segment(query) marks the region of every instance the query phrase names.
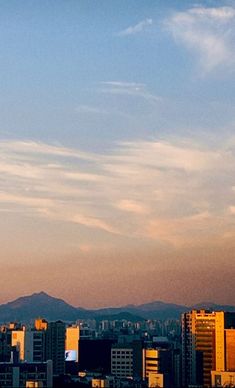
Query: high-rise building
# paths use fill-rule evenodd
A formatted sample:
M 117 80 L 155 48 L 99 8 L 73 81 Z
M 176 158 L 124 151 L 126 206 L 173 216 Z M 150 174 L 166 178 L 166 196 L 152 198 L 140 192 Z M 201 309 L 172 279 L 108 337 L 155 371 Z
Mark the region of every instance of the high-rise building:
M 53 371 L 54 375 L 64 374 L 65 368 L 65 324 L 61 321 L 57 321 L 55 322 L 49 322 L 47 327 L 46 334 L 46 360 L 52 360 L 53 364 Z
M 205 310 L 194 310 L 182 315 L 182 372 L 183 386 L 196 385 L 202 385 L 205 387 L 211 387 L 211 371 L 226 371 L 226 340 L 228 343 L 228 356 L 231 364 L 232 347 L 231 342 L 231 334 L 228 333 L 226 339 L 226 330 L 234 326 L 235 324 L 235 313 L 226 313 L 222 311 L 218 312 L 212 312 Z
M 30 362 L 41 362 L 45 361 L 46 355 L 45 353 L 46 349 L 46 334 L 45 330 L 41 330 L 41 331 L 37 330 L 33 329 L 35 330 L 27 330 L 25 334 L 25 361 Z

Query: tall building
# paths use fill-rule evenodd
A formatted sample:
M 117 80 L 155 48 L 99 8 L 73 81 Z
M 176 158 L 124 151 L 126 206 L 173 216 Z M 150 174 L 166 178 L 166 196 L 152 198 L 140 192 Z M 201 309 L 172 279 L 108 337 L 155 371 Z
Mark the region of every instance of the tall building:
M 27 330 L 25 334 L 25 361 L 30 362 L 41 362 L 45 361 L 46 355 L 45 353 L 46 349 L 46 334 L 45 330 L 41 330 L 41 331 L 37 330 L 33 329 L 35 330 Z
M 65 324 L 61 321 L 57 321 L 55 322 L 49 322 L 47 327 L 46 334 L 46 360 L 52 360 L 53 364 L 53 371 L 54 375 L 64 374 L 65 368 Z
M 182 315 L 182 372 L 183 386 L 196 385 L 202 385 L 205 387 L 211 387 L 211 371 L 226 371 L 226 341 L 230 344 L 229 336 L 229 332 L 226 339 L 225 330 L 235 326 L 235 313 L 226 313 L 222 311 L 218 312 L 212 312 L 205 310 L 194 310 Z M 232 345 L 227 349 L 230 349 L 228 354 L 232 354 Z

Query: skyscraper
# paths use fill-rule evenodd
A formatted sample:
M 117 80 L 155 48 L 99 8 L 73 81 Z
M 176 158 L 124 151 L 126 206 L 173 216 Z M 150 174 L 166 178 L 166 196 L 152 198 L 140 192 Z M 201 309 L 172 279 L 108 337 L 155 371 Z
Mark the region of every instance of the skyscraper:
M 54 322 L 49 322 L 46 332 L 46 360 L 52 360 L 53 364 L 53 371 L 54 375 L 64 374 L 65 368 L 65 324 L 61 321 Z
M 205 310 L 194 310 L 182 315 L 182 372 L 183 386 L 194 385 L 202 385 L 209 388 L 211 384 L 211 371 L 226 371 L 226 353 L 231 365 L 231 355 L 233 351 L 230 339 L 229 341 L 229 333 L 225 336 L 226 330 L 235 326 L 235 313 L 226 313 L 222 311 L 218 312 L 212 312 Z M 226 348 L 226 341 L 230 347 Z

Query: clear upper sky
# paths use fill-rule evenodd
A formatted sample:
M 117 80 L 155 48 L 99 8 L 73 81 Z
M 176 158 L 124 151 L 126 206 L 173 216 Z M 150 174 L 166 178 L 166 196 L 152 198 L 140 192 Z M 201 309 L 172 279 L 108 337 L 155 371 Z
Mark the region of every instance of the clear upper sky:
M 235 271 L 235 1 L 133 0 L 9 0 L 0 0 L 0 185 L 1 303 L 21 295 L 43 290 L 79 306 L 94 307 L 159 300 L 190 304 L 204 300 L 233 304 L 233 278 Z

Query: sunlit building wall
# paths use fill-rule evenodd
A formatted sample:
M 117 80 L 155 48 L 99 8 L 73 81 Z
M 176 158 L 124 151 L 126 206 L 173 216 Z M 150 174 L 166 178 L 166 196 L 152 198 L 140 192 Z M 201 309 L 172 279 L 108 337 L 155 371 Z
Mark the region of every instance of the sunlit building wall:
M 225 345 L 226 353 L 226 370 L 229 371 L 235 371 L 235 329 L 226 329 L 225 332 L 225 341 L 226 347 Z
M 45 319 L 39 318 L 35 320 L 35 329 L 38 330 L 47 330 L 48 324 L 48 323 Z
M 204 310 L 194 310 L 190 312 L 182 315 L 182 368 L 183 386 L 194 385 L 202 385 L 209 388 L 211 384 L 211 371 L 226 371 L 226 360 L 229 356 L 230 363 L 232 363 L 232 356 L 233 348 L 231 336 L 233 336 L 228 334 L 227 342 L 229 344 L 228 351 L 226 345 L 226 333 L 225 329 L 230 327 L 235 324 L 235 313 L 226 313 L 222 311 L 218 312 L 211 312 Z M 227 356 L 227 351 L 229 352 Z
M 25 357 L 25 329 L 21 329 L 23 330 L 13 330 L 11 333 L 11 346 L 16 346 L 19 352 L 19 357 L 20 361 L 24 361 Z
M 76 356 L 76 358 L 74 361 L 78 362 L 78 348 L 79 344 L 80 332 L 79 326 L 71 326 L 66 328 L 66 334 L 65 349 L 68 353 L 69 352 L 73 351 Z

